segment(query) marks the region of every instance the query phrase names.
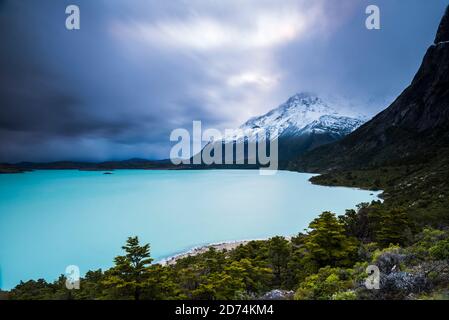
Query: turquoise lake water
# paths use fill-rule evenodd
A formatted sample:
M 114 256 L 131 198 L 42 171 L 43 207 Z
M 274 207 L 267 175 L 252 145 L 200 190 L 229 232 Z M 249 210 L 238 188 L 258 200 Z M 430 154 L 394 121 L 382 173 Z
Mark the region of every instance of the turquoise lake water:
M 292 172 L 280 172 L 273 176 L 261 176 L 257 170 L 152 171 L 140 170 L 117 170 L 111 175 L 105 175 L 101 172 L 87 172 L 72 170 L 52 170 L 0 175 L 0 288 L 10 289 L 23 280 L 43 278 L 52 281 L 65 272 L 66 265 L 78 265 L 82 274 L 89 270 L 110 267 L 115 256 L 121 254 L 121 248 L 128 236 L 138 235 L 143 243 L 151 243 L 151 255 L 158 260 L 203 244 L 235 240 L 260 239 L 278 235 L 290 236 L 304 230 L 310 222 L 323 211 L 329 210 L 342 215 L 347 208 L 353 208 L 359 203 L 377 199 L 377 193 L 347 188 L 333 188 L 312 185 L 308 180 L 312 175 Z

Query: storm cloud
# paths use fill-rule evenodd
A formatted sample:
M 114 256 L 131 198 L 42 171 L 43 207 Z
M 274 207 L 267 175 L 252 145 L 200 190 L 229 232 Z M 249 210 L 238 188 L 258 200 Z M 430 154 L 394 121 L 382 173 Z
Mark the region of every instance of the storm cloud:
M 190 128 L 193 120 L 202 120 L 205 127 L 234 128 L 250 117 L 264 113 L 298 91 L 311 91 L 321 95 L 343 98 L 359 112 L 370 115 L 382 109 L 409 83 L 433 37 L 447 0 L 435 0 L 431 5 L 419 0 L 377 1 L 382 13 L 382 30 L 370 32 L 364 28 L 366 0 L 283 0 L 171 1 L 117 0 L 25 1 L 3 0 L 0 4 L 0 162 L 72 160 L 107 160 L 140 157 L 152 159 L 167 158 L 170 146 L 169 135 L 174 128 Z M 70 31 L 65 28 L 65 7 L 70 4 L 79 5 L 81 12 L 81 30 Z

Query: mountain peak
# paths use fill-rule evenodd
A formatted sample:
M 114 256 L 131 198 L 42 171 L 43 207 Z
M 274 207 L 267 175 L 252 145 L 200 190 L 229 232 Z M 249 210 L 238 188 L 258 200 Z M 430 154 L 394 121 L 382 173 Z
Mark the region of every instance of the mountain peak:
M 449 6 L 448 6 L 443 17 L 439 26 L 435 40 L 435 44 L 436 44 L 449 41 Z
M 315 94 L 311 92 L 300 92 L 295 94 L 288 99 L 288 101 L 302 101 L 300 100 L 309 101 L 316 101 L 321 99 Z
M 228 144 L 240 143 L 244 144 L 267 140 L 268 139 L 272 140 L 277 139 L 279 148 L 279 161 L 284 162 L 290 160 L 298 156 L 319 146 L 339 140 L 359 127 L 365 122 L 365 118 L 345 116 L 339 113 L 315 94 L 305 92 L 301 92 L 294 95 L 278 107 L 261 116 L 251 118 L 236 130 L 228 131 L 225 136 L 215 143 Z
M 240 127 L 243 131 L 256 133 L 262 130 L 269 132 L 271 137 L 286 136 L 294 136 L 301 134 L 316 132 L 319 128 L 320 133 L 329 129 L 333 132 L 340 130 L 344 134 L 351 132 L 365 122 L 363 119 L 347 117 L 341 114 L 335 109 L 325 102 L 315 94 L 306 92 L 301 92 L 294 95 L 278 107 L 261 116 L 252 118 L 245 123 Z
M 294 95 L 287 100 L 284 104 L 284 106 L 291 107 L 298 107 L 309 108 L 310 106 L 317 105 L 321 105 L 327 107 L 329 106 L 323 102 L 321 98 L 320 98 L 315 94 L 307 92 L 302 92 Z

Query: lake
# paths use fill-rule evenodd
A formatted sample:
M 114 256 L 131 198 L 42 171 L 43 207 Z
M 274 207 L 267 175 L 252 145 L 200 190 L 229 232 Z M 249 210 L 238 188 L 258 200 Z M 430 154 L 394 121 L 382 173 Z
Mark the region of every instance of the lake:
M 86 172 L 74 170 L 43 170 L 20 174 L 0 174 L 0 289 L 10 289 L 23 280 L 43 278 L 52 281 L 65 272 L 66 265 L 78 265 L 83 275 L 88 270 L 111 267 L 114 257 L 122 253 L 121 248 L 128 236 L 138 235 L 143 243 L 151 243 L 151 252 L 156 261 L 204 244 L 236 240 L 261 239 L 277 235 L 291 236 L 303 231 L 313 219 L 323 211 L 331 211 L 340 214 L 360 203 L 377 199 L 378 193 L 348 188 L 325 187 L 313 185 L 307 180 L 314 175 L 291 172 L 280 172 L 273 176 L 261 176 L 257 170 L 214 170 L 192 171 L 156 170 L 118 170 L 109 176 L 99 172 Z

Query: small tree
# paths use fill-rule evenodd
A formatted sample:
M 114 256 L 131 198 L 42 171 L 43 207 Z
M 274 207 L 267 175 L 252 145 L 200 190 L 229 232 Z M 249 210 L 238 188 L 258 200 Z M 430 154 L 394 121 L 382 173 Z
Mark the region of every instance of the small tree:
M 376 223 L 378 223 L 379 219 L 376 214 L 379 210 L 376 205 L 371 205 L 371 207 L 369 203 L 363 203 L 357 206 L 357 211 L 352 209 L 347 211 L 344 215 L 339 217 L 339 221 L 343 224 L 347 236 L 358 238 L 357 239 L 362 242 L 365 243 L 373 242 L 375 238 L 375 231 Z
M 114 260 L 115 266 L 108 271 L 108 276 L 105 284 L 115 287 L 116 289 L 123 290 L 127 293 L 132 295 L 135 300 L 139 300 L 141 295 L 142 290 L 145 286 L 148 279 L 151 273 L 150 270 L 150 266 L 153 260 L 150 256 L 150 245 L 146 244 L 142 246 L 139 245 L 138 237 L 129 237 L 126 243 L 127 244 L 121 248 L 127 253 L 123 256 L 117 256 Z
M 332 212 L 323 212 L 320 216 L 310 223 L 309 227 L 311 230 L 305 240 L 305 246 L 308 250 L 316 262 L 321 266 L 341 266 L 350 265 L 352 262 L 357 250 L 357 241 L 355 238 L 347 236 L 344 226 Z
M 234 279 L 241 279 L 244 285 L 246 292 L 249 296 L 253 294 L 260 294 L 267 290 L 268 290 L 270 282 L 272 278 L 271 268 L 262 267 L 256 266 L 252 260 L 246 258 L 239 261 L 234 261 L 225 267 L 225 273 L 229 275 Z
M 273 270 L 274 275 L 275 279 L 275 285 L 280 286 L 282 285 L 283 281 L 290 255 L 290 246 L 288 241 L 283 237 L 276 236 L 268 240 L 268 255 L 270 264 Z
M 376 236 L 376 241 L 385 247 L 387 247 L 391 244 L 396 245 L 405 245 L 411 236 L 410 222 L 406 213 L 401 209 L 393 209 L 382 213 L 381 218 Z
M 354 292 L 351 290 L 353 286 L 353 276 L 354 278 L 353 270 L 349 269 L 348 270 L 339 268 L 326 267 L 321 269 L 316 273 L 309 276 L 301 283 L 295 294 L 295 300 L 319 300 L 342 299 L 355 300 L 356 296 Z

